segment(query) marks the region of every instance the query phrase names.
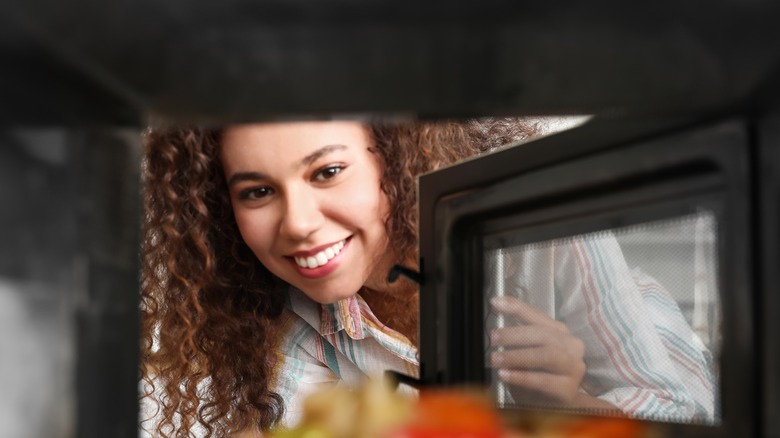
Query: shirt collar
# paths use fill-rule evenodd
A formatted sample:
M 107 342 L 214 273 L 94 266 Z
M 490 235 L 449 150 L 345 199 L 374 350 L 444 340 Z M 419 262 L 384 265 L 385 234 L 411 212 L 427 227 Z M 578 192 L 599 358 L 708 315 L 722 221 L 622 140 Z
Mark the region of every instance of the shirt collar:
M 410 343 L 406 337 L 384 325 L 378 320 L 362 297 L 357 294 L 330 304 L 318 304 L 296 288 L 290 286 L 287 305 L 290 310 L 299 316 L 322 336 L 332 335 L 343 330 L 351 339 L 360 340 L 371 337 L 394 354 L 412 363 L 418 364 L 417 349 Z
M 288 297 L 287 307 L 302 318 L 321 335 L 330 335 L 344 330 L 350 338 L 358 340 L 371 336 L 376 337 L 377 331 L 384 333 L 395 332 L 378 320 L 362 297 L 357 294 L 330 304 L 319 304 L 312 300 L 297 288 L 290 286 Z
M 287 304 L 289 308 L 303 319 L 321 335 L 329 335 L 343 330 L 353 339 L 363 339 L 367 336 L 361 312 L 371 312 L 361 297 L 357 294 L 330 304 L 322 304 L 316 303 L 295 287 L 289 287 L 289 300 Z

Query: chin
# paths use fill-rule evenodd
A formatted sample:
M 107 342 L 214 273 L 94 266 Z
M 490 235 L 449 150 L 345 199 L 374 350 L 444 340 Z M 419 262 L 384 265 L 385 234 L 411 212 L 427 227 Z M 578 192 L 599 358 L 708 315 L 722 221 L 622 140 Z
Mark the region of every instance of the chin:
M 302 292 L 312 300 L 320 304 L 332 304 L 341 300 L 354 296 L 357 292 L 357 291 L 348 294 L 338 293 L 324 293 L 320 290 L 315 293 L 311 293 L 304 289 L 299 288 Z
M 347 278 L 335 276 L 326 280 L 309 280 L 298 278 L 292 278 L 293 282 L 287 282 L 301 291 L 310 299 L 321 304 L 331 304 L 343 299 L 352 297 L 362 289 L 364 281 L 360 276 L 350 276 Z

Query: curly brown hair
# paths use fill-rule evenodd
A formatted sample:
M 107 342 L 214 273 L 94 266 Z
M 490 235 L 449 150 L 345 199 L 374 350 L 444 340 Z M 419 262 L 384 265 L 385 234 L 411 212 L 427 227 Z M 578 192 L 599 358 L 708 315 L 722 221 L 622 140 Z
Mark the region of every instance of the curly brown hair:
M 283 399 L 271 389 L 272 374 L 276 341 L 274 324 L 284 307 L 283 283 L 261 264 L 241 238 L 233 214 L 219 155 L 221 130 L 196 127 L 155 128 L 146 133 L 143 176 L 144 206 L 142 253 L 142 373 L 149 396 L 156 402 L 155 433 L 165 437 L 188 437 L 197 422 L 212 436 L 224 436 L 243 430 L 269 430 L 280 420 L 284 407 Z M 400 263 L 415 263 L 417 256 L 417 176 L 503 144 L 535 135 L 537 126 L 516 118 L 487 121 L 449 122 L 371 123 L 372 151 L 380 157 L 383 167 L 381 186 L 390 201 L 391 214 L 385 225 Z M 408 309 L 398 309 L 398 314 L 409 315 Z

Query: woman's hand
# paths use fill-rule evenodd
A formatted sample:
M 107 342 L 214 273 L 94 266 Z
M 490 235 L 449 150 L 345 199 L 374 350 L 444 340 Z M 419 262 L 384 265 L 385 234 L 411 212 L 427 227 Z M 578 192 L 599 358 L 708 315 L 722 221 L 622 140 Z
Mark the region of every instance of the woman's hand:
M 510 296 L 501 296 L 492 298 L 491 305 L 495 311 L 507 317 L 508 326 L 492 330 L 490 344 L 493 350 L 490 359 L 492 367 L 497 369 L 500 380 L 508 384 L 516 402 L 529 401 L 559 404 L 566 406 L 579 406 L 583 395 L 579 390 L 587 367 L 583 359 L 585 350 L 584 343 L 572 334 L 564 323 L 557 321 L 518 299 Z M 495 350 L 502 346 L 502 351 Z

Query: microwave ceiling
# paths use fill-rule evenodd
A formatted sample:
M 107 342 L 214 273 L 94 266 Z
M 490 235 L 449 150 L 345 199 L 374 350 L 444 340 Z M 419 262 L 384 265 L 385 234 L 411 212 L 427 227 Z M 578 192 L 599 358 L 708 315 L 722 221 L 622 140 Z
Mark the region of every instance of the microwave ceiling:
M 403 116 L 438 117 L 513 114 L 639 114 L 698 113 L 777 104 L 780 99 L 780 3 L 771 1 L 669 1 L 526 2 L 487 0 L 461 2 L 385 0 L 244 0 L 208 1 L 134 0 L 102 1 L 4 0 L 0 5 L 0 118 L 6 125 L 141 124 L 149 117 L 206 122 L 287 118 L 348 114 L 379 113 Z

